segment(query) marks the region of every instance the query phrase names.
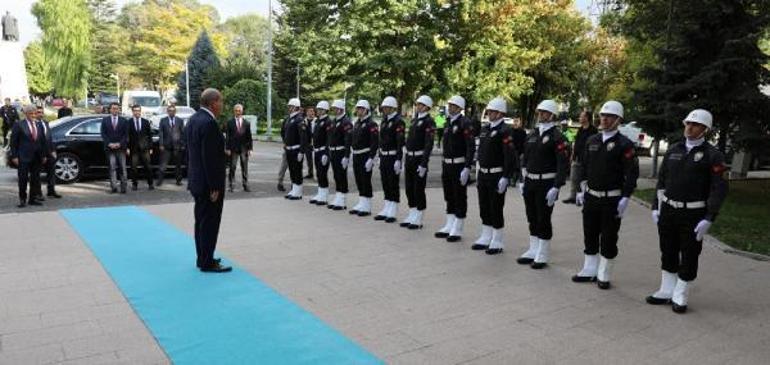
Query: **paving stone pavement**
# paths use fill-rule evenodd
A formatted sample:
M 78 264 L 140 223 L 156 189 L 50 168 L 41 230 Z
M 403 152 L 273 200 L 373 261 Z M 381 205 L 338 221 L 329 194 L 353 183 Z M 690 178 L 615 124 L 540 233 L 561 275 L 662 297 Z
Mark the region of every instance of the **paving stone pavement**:
M 656 231 L 645 208 L 632 203 L 623 222 L 619 254 L 611 291 L 600 291 L 595 285 L 571 283 L 570 278 L 582 263 L 582 232 L 578 208 L 559 203 L 555 210 L 552 261 L 547 270 L 537 271 L 514 263 L 527 238 L 523 205 L 515 190 L 508 191 L 506 209 L 506 252 L 494 258 L 469 249 L 480 227 L 475 189 L 469 189 L 469 211 L 464 240 L 456 244 L 433 238 L 433 232 L 443 224 L 443 204 L 440 189 L 429 189 L 425 229 L 414 231 L 309 205 L 306 200 L 293 202 L 278 198 L 228 200 L 225 205 L 219 252 L 387 362 L 397 364 L 662 364 L 765 364 L 770 356 L 770 263 L 727 254 L 711 246 L 704 246 L 700 273 L 690 296 L 690 313 L 677 316 L 667 307 L 648 306 L 643 300 L 659 284 L 659 257 Z M 94 257 L 56 212 L 0 215 L 0 229 L 10 234 L 0 242 L 0 355 L 0 364 L 69 363 L 167 363 L 165 355 Z M 191 235 L 192 206 L 188 203 L 144 206 L 149 211 Z M 381 194 L 375 193 L 375 212 L 380 206 Z

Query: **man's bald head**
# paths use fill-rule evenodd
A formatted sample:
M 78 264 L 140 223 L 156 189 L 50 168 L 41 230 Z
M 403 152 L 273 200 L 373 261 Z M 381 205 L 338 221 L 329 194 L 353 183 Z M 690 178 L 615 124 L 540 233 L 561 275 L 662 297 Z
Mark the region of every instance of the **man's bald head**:
M 200 105 L 210 110 L 215 117 L 219 117 L 220 112 L 221 113 L 223 102 L 221 93 L 215 88 L 206 88 L 202 93 L 200 99 Z

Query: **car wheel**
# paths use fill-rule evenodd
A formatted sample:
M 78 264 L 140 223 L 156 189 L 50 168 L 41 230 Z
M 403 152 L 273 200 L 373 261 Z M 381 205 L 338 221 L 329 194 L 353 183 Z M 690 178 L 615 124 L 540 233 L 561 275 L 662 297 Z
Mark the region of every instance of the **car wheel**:
M 64 152 L 66 153 L 59 153 L 55 162 L 54 169 L 54 173 L 58 182 L 66 184 L 77 182 L 83 176 L 83 165 L 81 160 L 76 155 Z

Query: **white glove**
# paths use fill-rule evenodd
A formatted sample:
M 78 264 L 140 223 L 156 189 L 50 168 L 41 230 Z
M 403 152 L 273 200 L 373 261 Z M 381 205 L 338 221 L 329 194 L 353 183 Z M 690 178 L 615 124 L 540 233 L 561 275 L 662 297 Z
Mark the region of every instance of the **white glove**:
M 346 157 L 345 157 L 341 160 L 341 164 L 343 168 L 343 169 L 347 169 L 349 161 L 350 160 Z
M 425 176 L 427 172 L 427 168 L 420 166 L 418 166 L 417 171 L 419 177 L 421 178 L 425 177 Z
M 401 162 L 400 160 L 396 160 L 393 166 L 395 174 L 398 175 L 401 173 Z
M 497 190 L 498 194 L 504 194 L 509 184 L 509 179 L 504 177 L 502 177 L 498 182 L 498 188 Z
M 617 208 L 617 217 L 619 218 L 623 218 L 625 210 L 626 210 L 628 205 L 629 200 L 627 197 L 623 197 L 619 200 Z
M 304 154 L 300 153 L 298 153 L 297 157 L 297 161 L 300 162 L 302 162 L 304 158 Z
M 468 185 L 466 184 L 468 183 L 470 176 L 470 169 L 466 167 L 466 168 L 463 169 L 460 174 L 460 182 L 462 186 Z
M 365 168 L 366 172 L 371 172 L 372 169 L 374 165 L 374 161 L 370 158 L 365 162 Z
M 660 211 L 658 210 L 653 210 L 651 213 L 652 220 L 653 220 L 656 225 L 658 224 L 660 215 Z
M 580 205 L 584 205 L 585 201 L 585 193 L 581 192 L 576 194 L 576 204 Z
M 323 155 L 321 158 L 321 162 L 323 166 L 327 166 L 328 164 L 328 157 L 327 155 Z
M 558 198 L 559 190 L 559 188 L 553 187 L 547 192 L 546 197 L 547 205 L 550 207 L 554 206 L 555 202 Z
M 696 240 L 698 241 L 702 241 L 704 237 L 708 232 L 708 231 L 712 224 L 710 221 L 703 219 L 697 225 L 694 230 L 696 234 Z
M 524 189 L 525 185 L 523 181 L 517 184 L 517 187 L 520 194 L 521 195 L 523 196 L 524 194 Z

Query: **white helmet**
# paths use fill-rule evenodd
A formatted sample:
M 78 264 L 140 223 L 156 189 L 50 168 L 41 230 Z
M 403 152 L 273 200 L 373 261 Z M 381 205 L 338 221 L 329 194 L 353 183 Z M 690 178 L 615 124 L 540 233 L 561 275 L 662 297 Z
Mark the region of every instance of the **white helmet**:
M 329 108 L 329 104 L 327 101 L 323 100 L 324 101 L 321 101 L 317 104 L 316 109 L 321 109 L 326 110 L 328 111 L 330 107 Z
M 462 97 L 458 95 L 454 95 L 448 100 L 448 104 L 452 104 L 462 109 L 465 109 L 465 99 Z
M 624 116 L 624 109 L 622 104 L 613 100 L 611 100 L 604 103 L 599 113 L 600 115 L 605 114 L 615 115 L 621 118 L 625 117 Z
M 397 108 L 398 106 L 397 100 L 392 96 L 388 96 L 386 97 L 385 97 L 381 104 L 381 107 L 388 107 Z
M 554 100 L 548 99 L 540 102 L 537 107 L 536 110 L 541 111 L 545 111 L 550 113 L 554 115 L 558 115 L 558 106 L 557 104 Z
M 507 111 L 506 101 L 501 97 L 496 97 L 489 102 L 486 108 L 488 110 L 497 111 L 502 113 L 506 113 Z
M 301 107 L 301 104 L 299 98 L 291 98 L 287 104 L 287 106 L 300 107 Z
M 365 108 L 366 110 L 370 110 L 370 105 L 368 101 L 362 99 L 358 101 L 355 107 L 357 108 L 362 107 L 360 108 Z
M 690 122 L 701 124 L 705 126 L 709 129 L 712 129 L 713 118 L 711 113 L 704 109 L 696 109 L 691 111 L 683 121 L 684 125 L 685 123 Z
M 416 103 L 420 103 L 430 108 L 434 107 L 433 106 L 433 103 L 432 98 L 426 95 L 421 95 L 416 101 Z
M 337 108 L 343 110 L 345 110 L 345 101 L 341 99 L 337 99 L 333 101 L 332 106 L 333 108 Z

